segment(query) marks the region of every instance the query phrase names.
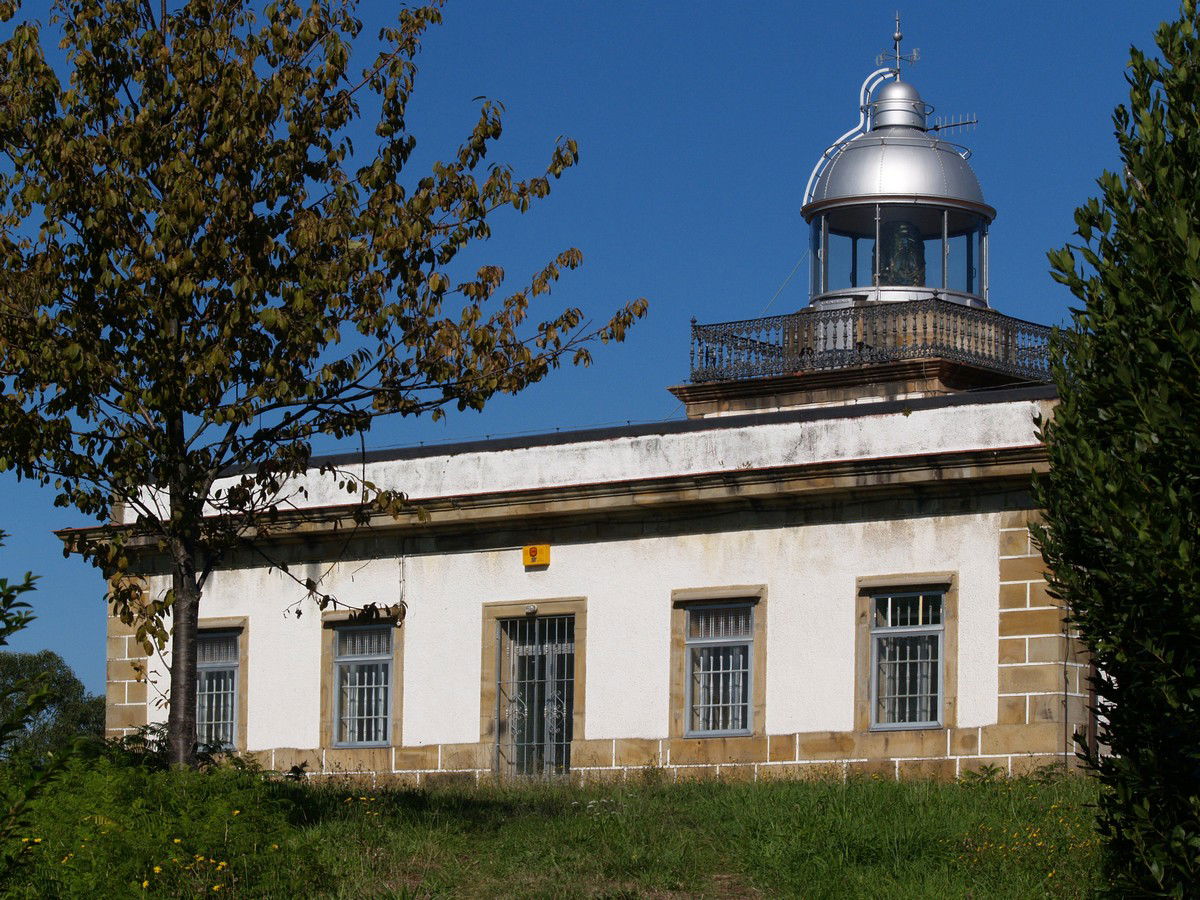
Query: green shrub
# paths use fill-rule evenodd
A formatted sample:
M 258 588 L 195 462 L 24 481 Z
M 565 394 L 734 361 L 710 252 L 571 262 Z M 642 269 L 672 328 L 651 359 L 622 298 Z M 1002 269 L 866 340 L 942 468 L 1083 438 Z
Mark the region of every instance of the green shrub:
M 1200 879 L 1200 626 L 1200 195 L 1200 20 L 1194 0 L 1187 0 L 1179 20 L 1162 24 L 1155 35 L 1161 60 L 1132 49 L 1127 74 L 1131 98 L 1113 114 L 1123 171 L 1100 176 L 1101 195 L 1075 212 L 1081 244 L 1050 254 L 1055 276 L 1085 303 L 1073 316 L 1073 327 L 1058 334 L 1054 374 L 1061 402 L 1043 431 L 1050 458 L 1050 474 L 1038 481 L 1038 498 L 1046 510 L 1047 525 L 1037 536 L 1052 572 L 1052 589 L 1065 603 L 1095 662 L 1102 742 L 1112 751 L 1091 759 L 1103 785 L 1098 821 L 1106 843 L 1113 895 L 1195 895 Z
M 23 864 L 23 848 L 19 836 L 30 816 L 29 805 L 51 782 L 64 757 L 61 753 L 57 758 L 48 761 L 29 759 L 18 765 L 10 763 L 4 767 L 4 777 L 0 781 L 0 882 L 14 877 Z M 53 692 L 39 677 L 11 679 L 0 685 L 0 760 L 7 756 L 10 747 L 28 735 L 31 726 L 55 700 Z M 34 589 L 35 576 L 27 572 L 22 581 L 12 583 L 6 578 L 0 578 L 0 647 L 7 645 L 9 637 L 26 626 L 33 618 L 30 605 L 21 597 Z M 0 530 L 0 546 L 7 535 Z
M 273 862 L 289 832 L 289 804 L 275 795 L 275 787 L 254 773 L 225 767 L 204 771 L 169 771 L 110 753 L 91 760 L 77 760 L 68 765 L 55 788 L 37 804 L 22 841 L 33 866 L 24 891 L 29 896 L 114 896 L 151 890 L 154 895 L 193 896 L 203 893 L 236 893 L 241 886 L 259 884 L 270 872 L 281 890 L 304 885 L 288 877 L 288 869 Z M 9 890 L 20 894 L 21 888 L 12 884 Z

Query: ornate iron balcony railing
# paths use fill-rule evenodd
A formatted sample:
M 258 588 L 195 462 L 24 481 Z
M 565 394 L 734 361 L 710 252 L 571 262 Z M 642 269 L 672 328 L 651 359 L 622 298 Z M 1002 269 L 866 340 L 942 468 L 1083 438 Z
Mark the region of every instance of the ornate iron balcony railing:
M 1049 381 L 1049 327 L 939 299 L 875 304 L 832 310 L 805 310 L 791 314 L 715 324 L 692 324 L 691 381 L 695 383 L 763 377 L 925 357 L 941 357 L 1032 381 Z

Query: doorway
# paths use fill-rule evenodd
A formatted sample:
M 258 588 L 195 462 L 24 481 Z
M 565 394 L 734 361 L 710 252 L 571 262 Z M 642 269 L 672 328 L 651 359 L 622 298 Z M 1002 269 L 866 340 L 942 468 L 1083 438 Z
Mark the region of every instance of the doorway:
M 498 620 L 497 673 L 497 721 L 496 770 L 505 775 L 543 777 L 564 775 L 570 771 L 570 755 L 573 732 L 575 680 L 575 615 L 531 616 Z

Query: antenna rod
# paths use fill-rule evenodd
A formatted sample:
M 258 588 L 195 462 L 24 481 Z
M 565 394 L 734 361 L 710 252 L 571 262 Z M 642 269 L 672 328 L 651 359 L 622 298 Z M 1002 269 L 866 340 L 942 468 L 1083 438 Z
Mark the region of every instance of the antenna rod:
M 897 10 L 895 14 L 895 29 L 893 37 L 894 47 L 895 69 L 895 80 L 900 82 L 901 42 L 903 37 L 900 26 L 900 12 Z

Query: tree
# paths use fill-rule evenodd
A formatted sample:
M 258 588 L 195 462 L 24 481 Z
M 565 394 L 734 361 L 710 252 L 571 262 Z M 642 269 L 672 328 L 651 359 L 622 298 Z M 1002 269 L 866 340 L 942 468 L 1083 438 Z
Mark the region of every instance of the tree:
M 1075 213 L 1080 244 L 1050 253 L 1054 276 L 1084 302 L 1072 312 L 1073 326 L 1058 333 L 1053 373 L 1061 399 L 1052 420 L 1041 423 L 1051 469 L 1036 487 L 1047 518 L 1038 536 L 1051 571 L 1052 589 L 1065 600 L 1071 617 L 1093 657 L 1101 739 L 1110 752 L 1089 758 L 1103 785 L 1097 821 L 1107 844 L 1114 894 L 1185 895 L 1200 881 L 1200 610 L 1200 191 L 1200 27 L 1195 0 L 1186 0 L 1179 20 L 1160 25 L 1156 35 L 1161 61 L 1132 49 L 1128 68 L 1129 104 L 1116 108 L 1114 121 L 1123 170 L 1099 177 L 1100 199 L 1091 199 Z
M 17 839 L 28 818 L 29 804 L 49 783 L 57 772 L 53 767 L 9 774 L 0 787 L 0 884 L 4 883 L 17 869 L 20 863 L 21 845 Z M 19 681 L 0 685 L 0 752 L 24 734 L 31 723 L 53 699 L 49 687 L 35 682 Z M 33 619 L 29 603 L 21 597 L 34 589 L 35 576 L 27 572 L 20 582 L 10 583 L 8 579 L 0 577 L 0 647 L 6 646 L 10 637 L 23 628 Z M 0 530 L 0 546 L 8 536 Z
M 0 684 L 0 752 L 23 733 L 48 700 L 49 692 L 45 686 L 23 681 L 8 681 Z M 27 572 L 24 579 L 17 583 L 10 583 L 7 578 L 0 578 L 0 647 L 6 646 L 10 637 L 28 625 L 33 618 L 28 601 L 21 599 L 22 595 L 34 590 L 35 576 Z M 0 530 L 0 546 L 8 535 Z
M 0 652 L 0 718 L 4 718 L 25 704 L 31 685 L 49 691 L 48 702 L 29 718 L 23 731 L 14 735 L 8 743 L 0 747 L 0 758 L 21 754 L 42 758 L 67 748 L 75 738 L 87 736 L 102 737 L 104 730 L 105 702 L 102 696 L 90 694 L 62 658 L 50 649 L 34 653 Z
M 77 548 L 109 575 L 109 603 L 143 640 L 166 641 L 162 616 L 172 614 L 169 741 L 173 762 L 193 759 L 196 616 L 206 576 L 229 551 L 251 543 L 308 466 L 314 438 L 361 435 L 379 416 L 440 415 L 447 405 L 479 409 L 494 393 L 517 393 L 565 361 L 586 365 L 592 342 L 619 341 L 647 305 L 635 300 L 599 327 L 588 324 L 577 307 L 557 310 L 533 325 L 533 302 L 582 257 L 570 248 L 516 288 L 502 292 L 506 273 L 496 264 L 461 273 L 460 253 L 489 237 L 497 210 L 526 211 L 578 157 L 574 141 L 559 140 L 544 175 L 522 179 L 486 158 L 501 133 L 501 105 L 485 100 L 474 128 L 455 154 L 418 179 L 406 170 L 416 141 L 405 125 L 421 37 L 441 16 L 441 0 L 405 10 L 380 35 L 383 47 L 358 76 L 351 73 L 351 48 L 361 29 L 353 0 L 275 0 L 256 16 L 250 0 L 190 0 L 174 11 L 142 0 L 54 0 L 70 80 L 64 84 L 45 57 L 39 25 L 22 22 L 0 47 L 0 361 L 0 465 L 54 486 L 57 500 L 103 520 L 118 502 L 137 523 Z M 164 598 L 141 598 L 126 573 L 129 541 L 152 537 L 169 565 L 173 586 Z M 328 470 L 361 508 L 396 510 L 404 496 Z M 347 130 L 359 120 L 372 121 L 378 145 L 357 157 Z

